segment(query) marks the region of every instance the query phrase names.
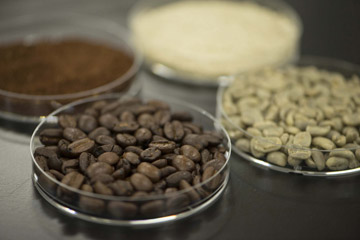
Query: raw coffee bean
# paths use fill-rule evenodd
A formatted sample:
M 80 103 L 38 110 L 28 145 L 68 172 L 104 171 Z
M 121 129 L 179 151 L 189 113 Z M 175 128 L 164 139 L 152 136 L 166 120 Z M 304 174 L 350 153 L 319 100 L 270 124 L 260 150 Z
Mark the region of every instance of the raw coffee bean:
M 63 177 L 65 177 L 63 176 L 65 175 L 60 172 L 56 170 L 52 169 L 48 171 L 53 174 L 58 181 L 62 181 Z
M 98 125 L 98 123 L 95 117 L 88 115 L 84 114 L 80 116 L 78 122 L 78 127 L 83 131 L 86 133 L 88 133 L 94 130 Z
M 104 162 L 110 165 L 114 165 L 117 164 L 120 158 L 116 153 L 112 152 L 106 152 L 102 154 L 98 157 L 98 161 L 100 162 Z
M 113 216 L 117 218 L 131 218 L 135 216 L 138 210 L 137 206 L 135 204 L 126 202 L 115 201 L 111 201 L 108 203 L 107 210 L 112 216 Z
M 190 172 L 195 169 L 195 163 L 190 159 L 183 155 L 179 155 L 175 157 L 171 163 L 171 165 L 180 171 L 188 171 Z
M 100 125 L 108 129 L 113 129 L 114 126 L 119 122 L 117 118 L 113 115 L 109 113 L 105 113 L 107 114 L 104 114 L 99 117 L 99 121 Z
M 170 111 L 162 110 L 157 111 L 154 115 L 154 118 L 158 125 L 163 126 L 166 124 L 164 123 L 170 122 L 171 118 L 171 114 Z
M 99 135 L 103 135 L 110 136 L 111 133 L 107 128 L 103 127 L 99 127 L 95 129 L 88 134 L 88 137 L 93 140 L 95 140 Z
M 139 156 L 135 153 L 131 152 L 126 152 L 123 154 L 123 158 L 127 160 L 130 164 L 137 166 L 139 163 L 140 165 L 140 160 Z
M 82 138 L 84 139 L 77 140 L 72 143 L 68 145 L 68 151 L 72 154 L 80 155 L 83 152 L 89 152 L 94 148 L 95 144 L 96 143 L 92 140 L 88 138 Z
M 166 140 L 156 140 L 158 141 L 153 141 L 148 145 L 151 147 L 157 148 L 158 149 L 163 153 L 169 153 L 173 152 L 176 146 L 175 142 Z
M 116 195 L 121 196 L 130 196 L 134 191 L 134 189 L 130 182 L 121 180 L 117 180 L 109 185 L 109 186 L 113 191 Z
M 95 175 L 100 174 L 112 174 L 114 171 L 114 167 L 104 162 L 96 162 L 92 164 L 87 168 L 86 173 L 90 178 L 93 178 Z
M 170 110 L 170 106 L 166 102 L 158 100 L 149 100 L 147 103 L 147 105 L 155 107 L 156 110 Z
M 326 166 L 331 170 L 343 170 L 348 168 L 349 166 L 349 160 L 345 158 L 339 157 L 329 157 L 326 162 Z
M 83 184 L 81 187 L 82 192 L 83 191 L 92 193 L 93 191 L 93 187 L 92 189 L 91 185 L 87 184 Z
M 335 148 L 336 147 L 334 143 L 330 140 L 326 138 L 322 137 L 315 137 L 314 139 L 313 137 L 312 143 L 313 145 L 322 149 L 329 150 L 331 150 Z
M 140 155 L 141 159 L 143 159 L 145 161 L 151 161 L 151 162 L 157 159 L 161 156 L 161 151 L 158 149 L 154 147 L 149 147 L 151 148 L 148 148 L 142 151 Z
M 199 151 L 194 147 L 190 145 L 182 145 L 180 149 L 180 154 L 184 155 L 185 156 L 195 162 L 200 162 L 201 158 L 201 155 Z
M 87 137 L 87 136 L 84 132 L 77 128 L 71 128 L 67 127 L 69 128 L 65 128 L 63 132 L 63 137 L 71 142 L 73 142 Z
M 161 173 L 159 169 L 155 166 L 151 164 L 146 162 L 142 162 L 137 168 L 137 172 L 141 173 L 148 177 L 154 183 L 159 181 L 161 177 Z
M 153 162 L 152 161 L 152 165 L 156 166 L 158 168 L 162 168 L 166 166 L 167 166 L 167 160 L 165 159 L 159 159 L 157 160 Z
M 84 152 L 80 154 L 79 159 L 79 165 L 80 169 L 84 174 L 86 171 L 86 170 L 91 164 L 96 162 L 96 160 L 94 156 L 90 153 Z
M 199 150 L 201 150 L 205 147 L 203 139 L 201 139 L 200 135 L 194 134 L 187 134 L 182 141 L 183 145 L 190 145 L 194 147 Z
M 63 130 L 62 132 L 62 129 L 47 128 L 49 129 L 45 129 L 40 132 L 40 142 L 46 146 L 51 145 L 57 145 L 58 143 L 62 138 Z
M 193 181 L 192 180 L 192 176 L 190 172 L 186 171 L 178 171 L 166 177 L 166 181 L 168 186 L 171 187 L 178 187 L 179 184 L 181 180 L 185 180 L 189 182 Z
M 285 153 L 279 151 L 275 151 L 275 152 L 268 153 L 266 158 L 268 162 L 272 163 L 279 166 L 285 167 L 287 163 L 287 157 Z
M 112 175 L 114 179 L 123 179 L 121 180 L 125 179 L 126 175 L 126 173 L 124 169 L 125 168 L 119 168 L 121 169 L 116 169 L 118 170 L 114 171 Z
M 165 210 L 165 206 L 164 201 L 160 200 L 153 200 L 155 201 L 150 201 L 145 203 L 141 205 L 140 209 L 140 213 L 148 217 L 160 216 Z
M 204 164 L 211 160 L 212 158 L 212 156 L 208 149 L 205 149 L 201 151 L 201 163 Z
M 63 114 L 58 116 L 58 123 L 60 127 L 65 128 L 69 127 L 72 128 L 76 128 L 77 126 L 77 121 L 75 117 L 71 115 L 67 114 Z
M 104 183 L 104 184 L 108 184 L 114 181 L 114 177 L 108 174 L 99 174 L 95 175 L 92 179 L 91 177 L 91 181 L 90 181 L 92 184 L 98 181 Z
M 116 136 L 116 140 L 120 146 L 125 148 L 125 147 L 133 145 L 137 144 L 136 143 L 136 138 L 133 136 L 125 133 L 123 134 L 117 134 Z
M 126 147 L 124 151 L 127 152 L 132 152 L 138 154 L 136 155 L 140 155 L 143 150 L 142 148 L 135 146 L 129 146 L 127 147 Z
M 136 122 L 136 118 L 134 114 L 132 112 L 128 111 L 125 111 L 121 113 L 120 116 L 120 121 L 125 122 Z
M 115 139 L 109 136 L 105 135 L 99 135 L 95 138 L 95 142 L 100 145 L 113 144 L 113 146 L 116 142 Z
M 61 169 L 63 174 L 67 174 L 69 171 L 69 169 L 75 169 L 79 167 L 79 160 L 77 159 L 71 159 L 66 161 L 65 160 L 62 164 L 62 165 Z
M 131 122 L 127 121 L 122 121 L 124 122 L 119 122 L 113 127 L 113 131 L 120 133 L 132 133 L 136 131 L 139 127 L 139 124 L 136 122 L 135 121 Z
M 165 123 L 164 128 L 164 132 L 165 136 L 169 139 L 177 142 L 181 140 L 184 136 L 184 130 L 182 125 L 180 121 L 176 121 L 176 120 L 174 121 Z
M 99 215 L 103 213 L 105 208 L 105 203 L 103 200 L 92 198 L 94 197 L 80 196 L 79 201 L 79 207 L 86 212 L 92 213 L 93 214 L 97 214 Z
M 113 195 L 113 191 L 103 183 L 99 181 L 96 181 L 94 185 L 93 186 L 94 192 L 99 194 L 108 195 Z
M 156 122 L 156 121 L 152 115 L 145 113 L 146 114 L 141 114 L 138 118 L 138 122 L 140 125 L 142 127 L 150 129 L 155 125 L 157 125 Z
M 134 186 L 136 190 L 141 191 L 149 192 L 149 191 L 153 190 L 153 185 L 150 179 L 144 175 L 140 173 L 135 173 L 130 177 L 130 181 L 133 186 Z
M 177 120 L 183 122 L 191 122 L 193 119 L 192 115 L 190 113 L 183 111 L 176 111 L 178 112 L 173 112 L 171 116 L 172 118 L 172 120 Z
M 186 192 L 185 192 L 189 197 L 192 202 L 196 202 L 201 200 L 201 198 L 199 194 L 196 191 L 187 181 L 183 180 L 181 180 L 179 184 L 179 188 L 182 190 L 186 190 Z
M 150 130 L 146 128 L 140 128 L 138 129 L 137 129 L 134 135 L 137 140 L 137 142 L 141 145 L 147 144 L 147 143 L 151 141 L 152 137 L 152 134 Z
M 39 166 L 39 168 L 43 170 L 44 171 L 49 171 L 49 169 L 47 163 L 47 158 L 46 158 L 43 156 L 42 156 L 38 155 L 40 156 L 35 156 L 35 160 Z
M 160 170 L 162 178 L 169 176 L 169 175 L 174 173 L 178 170 L 174 167 L 171 166 L 167 166 L 160 169 Z
M 97 157 L 106 152 L 113 152 L 117 154 L 117 155 L 121 155 L 122 153 L 123 152 L 121 147 L 115 144 L 107 144 L 98 147 L 94 149 L 93 154 Z
M 183 194 L 178 194 L 168 198 L 168 199 L 166 202 L 166 207 L 169 213 L 170 212 L 175 212 L 180 210 L 190 205 L 190 200 L 187 195 Z

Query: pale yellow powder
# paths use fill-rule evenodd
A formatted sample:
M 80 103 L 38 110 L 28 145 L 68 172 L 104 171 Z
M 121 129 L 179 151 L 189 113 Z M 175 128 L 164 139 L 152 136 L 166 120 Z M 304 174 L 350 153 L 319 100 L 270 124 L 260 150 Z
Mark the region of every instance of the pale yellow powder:
M 133 31 L 135 43 L 143 52 L 147 60 L 161 63 L 176 70 L 186 72 L 194 75 L 212 78 L 221 75 L 227 75 L 259 68 L 265 66 L 272 66 L 281 64 L 293 58 L 296 53 L 299 35 L 299 29 L 294 21 L 285 16 L 253 3 L 247 2 L 215 1 L 179 1 L 136 14 L 131 23 L 131 27 Z

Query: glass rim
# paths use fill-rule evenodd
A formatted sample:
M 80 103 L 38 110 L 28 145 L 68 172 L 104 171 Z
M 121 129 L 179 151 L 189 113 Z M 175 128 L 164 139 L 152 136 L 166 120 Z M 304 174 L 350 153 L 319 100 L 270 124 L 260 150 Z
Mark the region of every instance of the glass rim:
M 88 14 L 73 12 L 69 12 L 65 13 L 47 13 L 40 15 L 30 14 L 22 15 L 10 20 L 17 25 L 12 27 L 15 28 L 26 26 L 30 26 L 35 23 L 37 24 L 42 23 L 54 22 L 55 24 L 59 24 L 74 21 L 73 25 L 81 25 L 111 34 L 123 43 L 124 47 L 112 47 L 118 49 L 123 49 L 132 59 L 132 63 L 129 69 L 122 75 L 105 84 L 98 87 L 73 93 L 48 95 L 34 95 L 7 91 L 0 88 L 0 94 L 1 96 L 27 100 L 50 101 L 73 99 L 81 98 L 105 92 L 130 80 L 138 73 L 143 61 L 142 55 L 138 51 L 130 40 L 130 34 L 124 27 L 111 20 Z M 0 28 L 8 27 L 8 23 L 6 21 L 0 23 Z M 51 34 L 43 33 L 38 35 L 45 38 L 52 35 Z M 23 35 L 19 40 L 24 38 Z M 106 43 L 102 43 L 102 44 L 106 45 Z M 75 38 L 76 36 L 71 37 Z
M 37 125 L 31 136 L 30 143 L 30 153 L 33 163 L 37 169 L 39 171 L 55 184 L 73 193 L 76 193 L 82 196 L 85 196 L 103 200 L 134 202 L 139 202 L 153 200 L 163 200 L 186 193 L 194 189 L 204 186 L 220 174 L 224 172 L 228 166 L 231 154 L 231 150 L 232 148 L 230 138 L 222 124 L 216 118 L 206 111 L 199 107 L 194 106 L 187 102 L 173 99 L 171 100 L 167 100 L 168 103 L 173 104 L 177 104 L 183 107 L 189 108 L 209 118 L 214 124 L 214 126 L 218 127 L 226 140 L 227 150 L 225 156 L 226 160 L 223 166 L 211 177 L 205 181 L 191 187 L 191 189 L 183 189 L 173 193 L 151 195 L 142 197 L 120 196 L 112 196 L 88 192 L 78 189 L 73 188 L 49 176 L 37 163 L 34 156 L 35 149 L 34 142 L 41 127 L 50 119 L 57 117 L 54 115 L 58 114 L 67 109 L 91 102 L 102 100 L 119 100 L 134 97 L 124 94 L 114 93 L 92 96 L 92 97 L 81 99 L 65 105 L 52 112 Z M 149 99 L 154 99 L 156 98 L 141 97 L 140 100 Z M 158 97 L 156 99 L 162 99 Z

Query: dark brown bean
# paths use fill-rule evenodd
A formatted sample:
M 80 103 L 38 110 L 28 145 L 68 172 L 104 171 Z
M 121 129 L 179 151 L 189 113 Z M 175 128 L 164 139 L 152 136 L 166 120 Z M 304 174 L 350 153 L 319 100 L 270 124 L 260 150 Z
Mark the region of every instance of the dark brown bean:
M 120 121 L 127 122 L 136 122 L 136 118 L 134 114 L 130 111 L 125 111 L 121 113 L 120 116 Z
M 212 158 L 212 156 L 209 150 L 207 149 L 205 149 L 201 151 L 201 163 L 204 164 L 211 160 Z
M 87 168 L 86 172 L 89 177 L 92 178 L 96 175 L 99 174 L 112 174 L 114 171 L 114 167 L 104 162 L 96 162 L 92 164 Z
M 113 144 L 107 144 L 95 148 L 93 152 L 94 155 L 97 156 L 97 157 L 106 152 L 113 152 L 117 154 L 117 155 L 121 155 L 123 151 L 121 147 L 119 145 Z
M 104 135 L 98 135 L 95 140 L 96 143 L 100 145 L 112 144 L 113 146 L 116 142 L 115 139 L 110 136 Z
M 76 128 L 77 126 L 77 122 L 75 117 L 71 115 L 67 114 L 62 114 L 58 116 L 58 122 L 60 127 L 65 128 L 69 127 L 72 128 Z
M 125 147 L 133 145 L 137 144 L 136 143 L 136 138 L 133 136 L 125 133 L 123 134 L 117 134 L 116 136 L 116 140 L 121 147 Z
M 113 191 L 103 183 L 99 181 L 96 181 L 93 186 L 94 192 L 99 194 L 108 195 L 113 195 Z
M 161 173 L 159 169 L 155 166 L 151 164 L 146 162 L 142 162 L 137 168 L 137 172 L 141 173 L 148 177 L 154 183 L 159 181 L 161 177 Z
M 68 145 L 68 151 L 72 154 L 80 155 L 83 152 L 89 152 L 94 148 L 95 144 L 96 143 L 92 140 L 88 138 L 82 138 L 84 139 L 77 140 L 72 143 Z
M 166 102 L 158 100 L 150 100 L 147 102 L 147 106 L 148 105 L 155 107 L 158 110 L 170 110 L 170 108 L 169 104 L 166 103 Z
M 108 165 L 113 165 L 117 164 L 120 158 L 116 153 L 112 152 L 106 152 L 102 154 L 98 157 L 98 161 L 100 162 L 104 162 L 110 164 Z
M 104 184 L 108 184 L 114 181 L 114 177 L 112 175 L 100 173 L 100 174 L 95 175 L 93 178 L 92 177 L 90 183 L 92 183 L 92 184 L 98 181 L 104 183 Z
M 77 159 L 69 159 L 71 160 L 64 161 L 62 164 L 62 165 L 61 169 L 63 174 L 65 174 L 69 173 L 69 169 L 75 169 L 79 167 L 79 160 Z
M 173 112 L 172 115 L 172 120 L 176 120 L 184 122 L 191 122 L 193 119 L 192 115 L 190 113 L 183 111 L 176 111 L 178 112 Z
M 142 191 L 138 191 L 134 193 L 131 197 L 131 199 L 135 200 L 139 200 L 143 199 L 143 198 L 148 196 L 149 194 L 146 192 Z
M 213 155 L 213 158 L 223 162 L 226 162 L 226 158 L 223 153 L 217 151 L 217 153 L 216 151 Z
M 99 215 L 103 213 L 105 208 L 105 203 L 103 200 L 92 198 L 94 197 L 80 196 L 79 201 L 79 206 L 83 211 L 88 212 L 93 214 L 97 214 Z
M 69 128 L 65 128 L 63 132 L 63 137 L 71 142 L 73 142 L 87 137 L 87 136 L 84 132 L 77 128 L 71 128 L 67 127 Z
M 177 142 L 181 140 L 184 136 L 184 130 L 182 125 L 180 121 L 175 120 L 175 121 L 165 123 L 164 128 L 164 132 L 165 136 L 169 139 Z
M 134 121 L 133 122 L 125 121 L 121 121 L 123 122 L 119 122 L 113 127 L 113 131 L 117 132 L 118 133 L 132 133 L 136 131 L 139 127 L 139 125 L 138 123 Z
M 182 125 L 183 123 L 183 127 L 188 129 L 192 132 L 191 133 L 197 134 L 201 134 L 202 132 L 202 127 L 196 124 L 188 122 L 183 122 Z
M 81 187 L 82 192 L 83 191 L 92 193 L 93 191 L 93 189 L 91 185 L 87 184 L 83 184 Z
M 167 184 L 165 180 L 160 180 L 160 181 L 154 184 L 154 189 L 155 191 L 160 189 L 164 190 L 167 186 Z
M 166 177 L 166 181 L 168 186 L 171 187 L 178 187 L 179 183 L 181 180 L 185 180 L 189 182 L 193 181 L 192 180 L 192 176 L 190 172 L 186 171 L 178 171 Z
M 38 147 L 35 151 L 34 155 L 37 156 L 42 156 L 46 158 L 47 158 L 47 164 L 49 168 L 50 169 L 54 169 L 60 171 L 61 171 L 62 161 L 60 160 L 55 152 L 49 149 L 42 147 Z
M 201 135 L 201 138 L 208 143 L 208 145 L 212 146 L 216 146 L 220 144 L 221 144 L 222 140 L 222 136 L 218 134 L 212 132 L 210 133 L 209 133 Z
M 199 150 L 202 150 L 205 146 L 206 148 L 206 142 L 203 141 L 203 139 L 201 139 L 200 135 L 194 134 L 187 134 L 182 141 L 183 145 L 190 145 L 194 147 Z
M 147 217 L 151 217 L 158 216 L 162 215 L 165 210 L 165 205 L 164 201 L 160 200 L 153 200 L 155 201 L 150 201 L 145 203 L 141 205 L 140 209 L 140 213 Z
M 150 179 L 144 175 L 140 173 L 134 173 L 130 178 L 131 185 L 132 184 L 135 188 L 136 190 L 140 191 L 144 191 L 148 192 L 152 190 L 153 189 L 153 185 Z
M 172 194 L 177 192 L 179 190 L 177 188 L 173 187 L 169 187 L 165 189 L 164 194 L 167 195 L 172 195 Z
M 131 152 L 126 152 L 123 154 L 123 158 L 125 159 L 131 164 L 135 166 L 138 166 L 136 165 L 140 164 L 140 160 L 139 156 L 135 153 Z
M 35 160 L 37 163 L 40 169 L 42 169 L 44 171 L 49 171 L 49 168 L 47 164 L 47 158 L 43 156 L 39 155 L 37 156 L 35 156 Z
M 111 201 L 108 203 L 107 210 L 112 216 L 113 216 L 117 218 L 131 218 L 135 216 L 138 210 L 136 205 L 132 203 L 126 202 L 115 201 Z
M 169 153 L 173 152 L 176 146 L 175 142 L 166 140 L 156 140 L 158 141 L 153 141 L 148 145 L 151 147 L 157 148 L 158 149 L 163 153 Z
M 52 169 L 48 171 L 51 172 L 55 177 L 58 181 L 62 181 L 62 180 L 64 176 L 65 175 L 60 172 L 56 170 Z
M 171 162 L 178 154 L 172 153 L 168 153 L 170 154 L 166 154 L 161 157 L 163 158 L 167 159 L 166 160 Z
M 88 137 L 93 140 L 95 140 L 99 135 L 103 135 L 110 136 L 111 133 L 107 128 L 103 127 L 99 127 L 95 129 L 88 134 Z
M 99 116 L 99 112 L 95 109 L 90 107 L 88 109 L 87 107 L 84 111 L 84 115 L 85 114 L 92 116 L 96 118 Z
M 116 195 L 121 196 L 130 196 L 134 191 L 134 189 L 130 182 L 121 180 L 118 180 L 114 182 L 110 184 L 109 183 L 109 187 L 113 190 Z
M 104 100 L 99 100 L 101 101 L 97 101 L 92 104 L 91 108 L 94 108 L 96 110 L 101 110 L 109 104 L 108 102 Z
M 86 133 L 88 133 L 92 131 L 98 126 L 98 122 L 97 122 L 96 118 L 90 115 L 84 114 L 83 114 L 79 117 L 78 122 L 78 127 L 83 131 Z
M 69 152 L 68 147 L 68 146 L 70 143 L 68 140 L 62 139 L 58 142 L 58 146 L 60 154 L 61 155 L 67 157 L 75 157 L 77 156 Z
M 205 169 L 202 176 L 202 182 L 208 182 L 206 183 L 205 184 L 206 188 L 210 190 L 214 190 L 220 185 L 221 181 L 221 175 L 217 173 L 217 172 L 214 168 L 210 166 Z M 208 180 L 211 178 L 212 178 L 210 181 Z
M 201 198 L 197 191 L 186 181 L 185 180 L 181 180 L 179 184 L 179 188 L 182 190 L 186 190 L 186 192 L 185 192 L 189 197 L 192 202 L 196 202 L 201 200 Z
M 187 195 L 183 194 L 175 194 L 167 199 L 166 204 L 167 211 L 170 213 L 174 213 L 186 207 L 190 204 L 190 200 Z
M 147 143 L 151 141 L 152 137 L 152 133 L 149 129 L 145 128 L 140 128 L 138 129 L 137 129 L 134 135 L 137 140 L 137 142 L 141 145 L 147 144 Z
M 151 162 L 157 159 L 161 156 L 161 151 L 158 149 L 154 147 L 149 147 L 151 148 L 148 148 L 141 152 L 140 157 L 145 161 L 151 161 Z
M 153 106 L 149 105 L 138 105 L 132 109 L 132 111 L 135 115 L 146 114 L 151 114 L 155 112 L 156 110 L 157 109 Z
M 166 123 L 171 121 L 171 115 L 170 111 L 162 110 L 157 111 L 154 115 L 154 118 L 156 122 L 159 126 L 164 126 L 165 124 Z
M 152 165 L 156 166 L 158 168 L 162 168 L 166 166 L 167 166 L 167 160 L 165 159 L 159 159 L 157 160 L 153 162 L 152 161 Z
M 203 172 L 205 169 L 209 167 L 213 167 L 214 169 L 218 171 L 222 168 L 225 163 L 224 161 L 218 159 L 215 159 L 211 160 L 202 166 L 202 167 Z
M 180 149 L 180 154 L 181 154 L 187 157 L 193 161 L 196 162 L 200 162 L 201 158 L 201 155 L 199 151 L 194 147 L 190 145 L 182 145 Z
M 174 167 L 170 166 L 167 166 L 160 169 L 160 170 L 162 178 L 164 178 L 170 175 L 171 174 L 175 173 L 178 170 Z
M 107 114 L 104 114 L 99 117 L 99 121 L 100 125 L 108 129 L 113 129 L 114 126 L 119 122 L 117 118 L 113 115 L 109 113 L 105 113 Z
M 80 188 L 85 179 L 85 177 L 81 174 L 77 172 L 70 172 L 64 176 L 61 182 L 62 183 L 67 185 L 73 188 L 78 189 Z M 61 193 L 66 194 L 73 194 L 70 191 L 62 187 L 60 187 L 61 191 Z
M 114 179 L 121 179 L 121 180 L 125 179 L 126 175 L 126 173 L 124 169 L 125 168 L 121 168 L 117 169 L 116 171 L 114 171 L 112 175 Z
M 126 147 L 124 151 L 127 152 L 132 152 L 138 154 L 136 155 L 140 155 L 143 150 L 142 148 L 135 146 L 129 146 L 127 147 Z
M 96 162 L 96 160 L 94 156 L 90 153 L 84 152 L 80 154 L 79 159 L 79 165 L 80 169 L 84 174 L 86 171 L 86 170 L 91 164 Z
M 151 129 L 152 126 L 156 125 L 156 122 L 153 116 L 149 114 L 145 113 L 143 114 L 141 114 L 138 118 L 138 122 L 142 128 L 143 127 L 146 128 Z
M 195 163 L 190 159 L 183 155 L 178 155 L 171 161 L 171 165 L 177 169 L 181 171 L 188 171 L 190 172 L 195 169 Z
M 40 136 L 39 138 L 41 143 L 45 145 L 45 146 L 52 145 L 57 145 L 60 140 L 62 139 L 62 135 L 63 133 L 62 129 L 48 128 L 49 129 L 45 129 L 40 132 Z

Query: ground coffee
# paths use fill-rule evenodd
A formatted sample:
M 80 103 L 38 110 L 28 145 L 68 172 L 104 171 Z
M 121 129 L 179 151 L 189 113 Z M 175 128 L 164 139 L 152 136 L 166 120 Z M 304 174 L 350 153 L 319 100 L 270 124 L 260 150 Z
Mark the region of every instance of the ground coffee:
M 9 45 L 0 46 L 0 89 L 12 92 L 34 95 L 48 95 L 65 94 L 88 90 L 95 88 L 110 82 L 123 75 L 130 68 L 133 63 L 134 59 L 126 53 L 120 50 L 96 43 L 88 42 L 77 39 L 67 39 L 65 40 L 56 42 L 50 41 L 41 41 L 34 44 L 28 45 L 21 43 L 16 43 Z

